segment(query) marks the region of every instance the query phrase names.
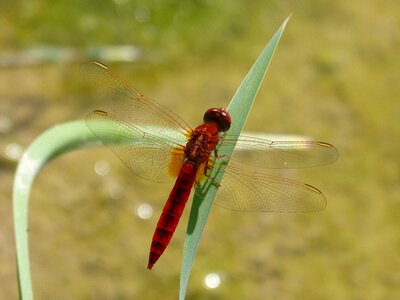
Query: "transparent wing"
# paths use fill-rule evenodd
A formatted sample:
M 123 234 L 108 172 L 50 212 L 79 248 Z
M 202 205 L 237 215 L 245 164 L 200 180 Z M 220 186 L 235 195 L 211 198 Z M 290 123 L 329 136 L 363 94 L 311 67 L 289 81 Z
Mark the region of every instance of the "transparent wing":
M 135 126 L 146 132 L 164 136 L 167 139 L 172 139 L 181 142 L 186 141 L 186 136 L 190 135 L 191 129 L 180 117 L 168 109 L 154 101 L 146 97 L 132 87 L 123 79 L 113 72 L 106 66 L 98 62 L 89 62 L 81 65 L 81 72 L 86 79 L 92 83 L 96 84 L 99 89 L 99 94 L 106 106 L 104 110 L 114 115 L 115 118 L 131 126 Z
M 144 131 L 130 124 L 125 122 L 106 112 L 97 110 L 89 113 L 86 119 L 86 123 L 89 128 L 99 139 L 106 146 L 118 156 L 124 164 L 138 176 L 156 182 L 168 182 L 176 176 L 176 170 L 180 168 L 182 163 L 184 146 L 178 143 L 172 141 Z
M 228 136 L 223 139 L 218 149 L 220 151 L 232 143 L 237 143 L 231 158 L 232 163 L 236 162 L 248 166 L 255 166 L 259 168 L 299 168 L 312 167 L 331 163 L 337 160 L 338 154 L 337 149 L 328 143 L 312 141 L 273 141 L 265 139 L 245 136 L 241 136 L 237 139 L 232 139 Z
M 98 93 L 105 106 L 105 110 L 96 110 L 88 114 L 86 121 L 87 126 L 100 141 L 117 155 L 124 163 L 130 169 L 138 176 L 156 182 L 165 182 L 171 180 L 176 174 L 176 169 L 180 167 L 183 157 L 183 148 L 192 130 L 181 118 L 163 106 L 141 94 L 116 74 L 109 70 L 107 66 L 97 62 L 91 62 L 81 65 L 81 71 L 85 79 L 96 85 L 99 89 Z
M 326 199 L 322 193 L 316 188 L 309 185 L 295 181 L 269 175 L 262 172 L 254 171 L 250 171 L 244 167 L 235 165 L 230 162 L 226 169 L 216 197 L 215 204 L 228 209 L 244 211 L 267 212 L 312 212 L 324 210 L 326 206 Z

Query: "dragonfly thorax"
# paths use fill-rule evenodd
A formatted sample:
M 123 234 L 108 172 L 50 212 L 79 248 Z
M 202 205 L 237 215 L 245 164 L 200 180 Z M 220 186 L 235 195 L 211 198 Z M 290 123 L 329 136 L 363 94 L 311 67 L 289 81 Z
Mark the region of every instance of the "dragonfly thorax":
M 209 131 L 208 133 L 206 128 L 211 125 L 203 124 L 195 129 L 191 138 L 186 145 L 185 150 L 185 156 L 187 161 L 191 161 L 198 165 L 207 160 L 211 152 L 215 147 L 218 142 L 217 129 L 214 127 L 216 138 L 211 136 Z

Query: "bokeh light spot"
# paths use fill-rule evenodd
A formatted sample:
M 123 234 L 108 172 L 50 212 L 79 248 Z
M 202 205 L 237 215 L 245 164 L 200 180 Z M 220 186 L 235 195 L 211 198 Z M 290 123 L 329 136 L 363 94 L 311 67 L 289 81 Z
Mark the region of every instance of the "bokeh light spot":
M 141 203 L 137 208 L 137 216 L 142 219 L 147 219 L 151 218 L 153 214 L 153 210 L 152 206 L 146 203 Z
M 103 160 L 96 161 L 94 169 L 97 175 L 103 176 L 107 175 L 110 171 L 110 165 L 107 161 Z
M 21 157 L 22 153 L 22 148 L 19 144 L 15 143 L 9 143 L 5 148 L 5 155 L 8 159 L 16 161 Z
M 221 280 L 220 276 L 216 273 L 210 273 L 206 275 L 204 279 L 204 284 L 206 288 L 213 289 L 217 288 L 221 284 Z

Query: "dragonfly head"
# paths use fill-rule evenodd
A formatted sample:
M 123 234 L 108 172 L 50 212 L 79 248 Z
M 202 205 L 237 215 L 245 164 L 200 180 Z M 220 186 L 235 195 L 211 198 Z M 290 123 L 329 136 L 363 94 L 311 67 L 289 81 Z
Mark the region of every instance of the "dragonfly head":
M 216 124 L 218 128 L 218 130 L 224 132 L 228 130 L 230 128 L 231 124 L 231 118 L 229 113 L 223 108 L 210 108 L 205 113 L 203 118 L 204 122 L 208 123 L 212 122 Z

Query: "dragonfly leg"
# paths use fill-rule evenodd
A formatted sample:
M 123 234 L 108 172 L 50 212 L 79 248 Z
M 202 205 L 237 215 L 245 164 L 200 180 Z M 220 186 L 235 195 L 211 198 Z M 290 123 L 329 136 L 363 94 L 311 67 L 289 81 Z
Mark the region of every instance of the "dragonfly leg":
M 219 158 L 229 157 L 226 155 L 225 154 L 220 156 L 219 154 L 218 156 L 218 152 L 216 147 L 214 150 L 214 157 Z
M 208 178 L 208 179 L 212 181 L 212 183 L 218 186 L 219 187 L 220 187 L 220 183 L 216 182 L 214 177 L 211 177 L 208 171 L 211 170 L 212 170 L 212 165 L 209 160 L 204 169 L 204 176 Z

